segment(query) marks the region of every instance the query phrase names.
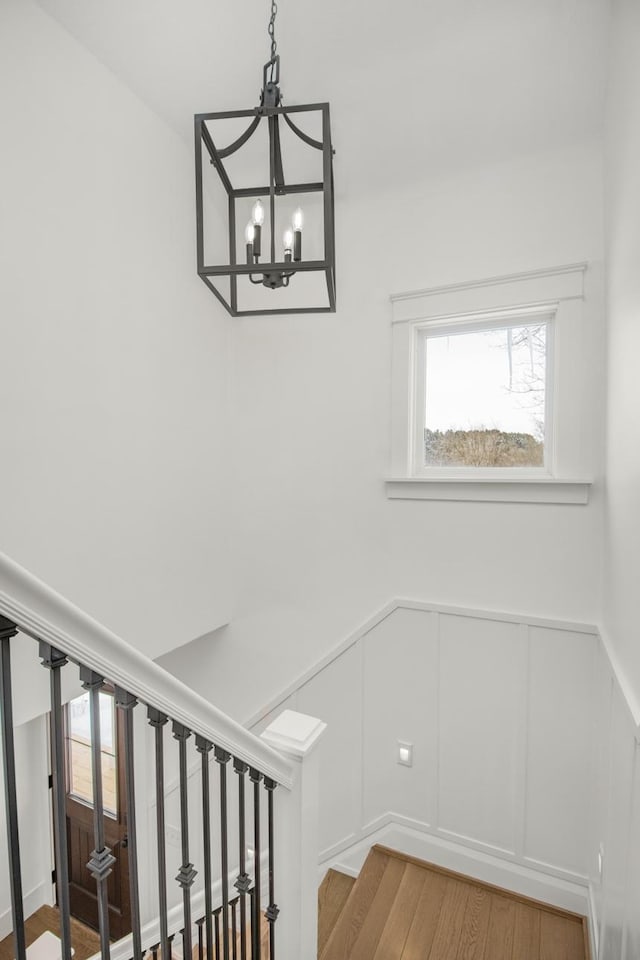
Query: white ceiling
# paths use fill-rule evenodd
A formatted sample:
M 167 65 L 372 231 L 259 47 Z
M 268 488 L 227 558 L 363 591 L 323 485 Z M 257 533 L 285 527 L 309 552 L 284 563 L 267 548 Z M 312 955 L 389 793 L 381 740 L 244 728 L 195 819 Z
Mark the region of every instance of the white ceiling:
M 598 138 L 602 124 L 609 0 L 397 0 L 395 4 L 371 0 L 280 0 L 276 31 L 281 57 L 281 84 L 286 103 L 331 102 L 338 190 L 375 187 L 396 178 L 404 182 L 451 169 Z M 37 0 L 42 6 L 190 144 L 193 113 L 256 106 L 268 49 L 267 28 L 270 0 Z

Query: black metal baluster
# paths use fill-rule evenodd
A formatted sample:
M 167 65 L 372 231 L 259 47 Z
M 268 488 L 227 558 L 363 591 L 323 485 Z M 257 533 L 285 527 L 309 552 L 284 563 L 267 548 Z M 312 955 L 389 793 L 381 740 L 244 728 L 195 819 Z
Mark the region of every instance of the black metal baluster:
M 277 783 L 273 780 L 265 776 L 264 783 L 267 792 L 268 804 L 268 849 L 269 903 L 265 915 L 269 925 L 269 960 L 275 960 L 275 923 L 279 914 L 279 909 L 275 902 L 274 865 L 274 814 L 273 807 L 274 793 Z
M 237 908 L 240 898 L 241 897 L 235 897 L 230 903 L 232 927 L 232 960 L 237 960 Z
M 254 885 L 253 903 L 254 923 L 254 937 L 252 945 L 252 960 L 261 960 L 261 902 L 260 879 L 260 865 L 261 859 L 260 842 L 260 782 L 263 776 L 256 768 L 250 768 L 249 777 L 253 784 L 254 792 Z
M 138 864 L 136 812 L 135 807 L 135 775 L 133 710 L 139 701 L 122 688 L 115 686 L 115 704 L 122 711 L 124 731 L 126 794 L 127 798 L 127 848 L 129 875 L 131 918 L 134 960 L 141 960 L 142 956 Z
M 66 804 L 65 766 L 63 716 L 61 689 L 61 669 L 69 662 L 64 654 L 50 645 L 40 641 L 39 646 L 39 654 L 42 664 L 50 673 L 52 783 L 56 882 L 57 899 L 60 916 L 60 924 L 62 960 L 71 960 L 72 953 L 71 936 Z
M 171 960 L 170 939 L 168 935 L 167 902 L 165 827 L 164 804 L 165 800 L 164 787 L 164 770 L 163 729 L 168 720 L 167 716 L 154 708 L 149 707 L 147 715 L 149 723 L 155 729 L 155 754 L 157 845 L 159 920 L 160 924 L 160 942 L 162 953 L 162 960 Z
M 220 932 L 219 927 L 220 911 L 220 907 L 214 912 L 215 930 L 215 960 L 220 960 Z
M 18 828 L 18 812 L 16 790 L 15 749 L 13 731 L 13 716 L 10 651 L 10 641 L 18 632 L 16 624 L 0 615 L 0 724 L 2 728 L 2 752 L 4 763 L 4 777 L 7 835 L 7 843 L 9 862 L 11 904 L 15 953 L 17 960 L 26 960 L 26 950 L 20 852 Z
M 206 960 L 213 960 L 212 883 L 211 842 L 209 755 L 213 744 L 197 734 L 196 739 L 196 749 L 201 753 L 202 761 L 202 795 L 203 817 L 203 830 L 205 901 L 206 947 Z
M 196 920 L 196 922 L 198 933 L 198 960 L 204 960 L 204 954 L 203 931 L 203 924 L 205 923 L 206 917 L 203 917 Z
M 190 889 L 197 874 L 193 864 L 189 860 L 188 799 L 187 741 L 192 732 L 177 721 L 173 721 L 172 730 L 174 737 L 179 743 L 180 797 L 181 827 L 182 863 L 176 879 L 183 892 L 184 935 L 183 944 L 183 950 L 184 960 L 192 960 L 191 904 Z
M 152 960 L 158 960 L 158 951 L 160 946 L 159 942 L 158 944 L 154 944 L 151 948 L 152 958 Z
M 223 926 L 222 930 L 223 946 L 223 960 L 229 960 L 229 934 L 228 911 L 229 900 L 228 877 L 228 824 L 227 807 L 226 766 L 231 758 L 230 753 L 216 746 L 214 752 L 215 758 L 219 765 L 220 779 L 220 818 L 221 840 L 221 873 Z
M 256 928 L 255 919 L 256 921 L 255 900 L 255 892 L 252 886 L 249 891 L 250 905 L 250 922 L 251 938 L 250 936 L 251 954 L 252 960 L 255 956 Z
M 104 678 L 88 668 L 80 666 L 80 678 L 84 686 L 89 692 L 91 739 L 91 757 L 93 792 L 93 816 L 95 848 L 86 867 L 96 880 L 96 889 L 102 960 L 109 960 L 110 948 L 107 879 L 115 862 L 115 858 L 105 843 L 102 780 L 102 766 L 99 692 L 104 683 Z
M 234 884 L 240 895 L 240 950 L 241 960 L 246 960 L 247 955 L 246 942 L 246 896 L 251 884 L 250 878 L 246 872 L 246 848 L 245 825 L 245 776 L 248 770 L 248 765 L 234 757 L 234 769 L 238 776 L 239 824 L 239 875 Z

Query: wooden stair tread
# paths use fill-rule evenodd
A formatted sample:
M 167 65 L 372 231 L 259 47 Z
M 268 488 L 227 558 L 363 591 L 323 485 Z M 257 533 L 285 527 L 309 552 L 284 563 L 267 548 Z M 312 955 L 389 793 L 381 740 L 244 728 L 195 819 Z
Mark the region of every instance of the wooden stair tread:
M 318 958 L 322 954 L 331 933 L 346 903 L 352 888 L 356 882 L 354 878 L 334 869 L 330 869 L 325 876 L 318 891 Z
M 260 943 L 261 957 L 265 960 L 269 957 L 269 945 L 270 935 L 268 922 L 262 913 L 260 920 Z M 239 930 L 236 931 L 235 948 L 231 928 L 229 928 L 229 935 L 230 953 L 240 959 L 241 954 L 241 934 Z M 245 933 L 246 951 L 247 958 L 251 958 L 251 918 L 247 910 L 247 924 Z M 192 949 L 192 960 L 199 960 L 200 954 L 200 945 L 196 942 Z M 220 928 L 219 933 L 220 955 L 222 955 L 223 941 L 223 934 Z M 203 954 L 206 959 L 206 935 L 203 928 Z M 215 958 L 215 939 L 212 944 L 213 955 Z M 160 952 L 158 960 L 163 960 Z
M 320 898 L 319 960 L 503 960 L 589 960 L 586 918 L 381 846 L 376 846 L 370 851 L 358 879 L 349 886 L 333 877 L 326 880 L 326 887 Z M 349 893 L 341 906 L 328 906 L 330 883 L 342 884 L 342 894 Z
M 31 945 L 43 932 L 52 931 L 56 936 L 60 936 L 60 915 L 56 907 L 45 905 L 40 908 L 27 919 L 25 925 L 25 937 L 27 946 Z M 71 939 L 73 948 L 75 952 L 74 960 L 85 960 L 100 951 L 100 935 L 72 917 L 71 922 Z M 15 953 L 13 935 L 10 934 L 0 942 L 0 960 L 13 960 Z
M 353 887 L 343 910 L 329 938 L 321 955 L 321 960 L 348 960 L 352 947 L 357 939 L 383 875 L 390 857 L 374 848 L 369 853 L 360 874 Z

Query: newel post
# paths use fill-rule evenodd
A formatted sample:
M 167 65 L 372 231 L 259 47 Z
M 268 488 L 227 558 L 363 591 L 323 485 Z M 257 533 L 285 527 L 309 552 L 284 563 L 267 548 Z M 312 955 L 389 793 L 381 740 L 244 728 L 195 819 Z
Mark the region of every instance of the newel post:
M 262 739 L 294 763 L 294 778 L 291 790 L 279 788 L 275 800 L 275 839 L 276 897 L 281 911 L 278 920 L 278 960 L 314 960 L 317 956 L 317 915 L 319 836 L 318 832 L 320 772 L 319 755 L 316 747 L 326 728 L 326 724 L 319 719 L 285 709 L 263 732 Z

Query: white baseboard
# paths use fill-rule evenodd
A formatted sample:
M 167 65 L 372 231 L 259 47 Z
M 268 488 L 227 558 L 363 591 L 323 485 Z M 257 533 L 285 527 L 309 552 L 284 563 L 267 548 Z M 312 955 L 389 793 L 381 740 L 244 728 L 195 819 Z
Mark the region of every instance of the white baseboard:
M 519 863 L 509 862 L 481 851 L 469 848 L 453 841 L 429 834 L 389 819 L 384 825 L 340 852 L 323 860 L 320 865 L 320 876 L 324 875 L 330 867 L 354 877 L 358 875 L 370 849 L 375 844 L 380 844 L 474 878 L 588 917 L 592 913 L 588 886 L 579 880 L 573 881 L 552 876 Z
M 29 917 L 43 905 L 52 905 L 52 886 L 50 882 L 42 882 L 35 887 L 23 896 L 23 906 L 25 919 Z M 0 914 L 0 940 L 11 934 L 13 928 L 12 913 L 10 908 Z

